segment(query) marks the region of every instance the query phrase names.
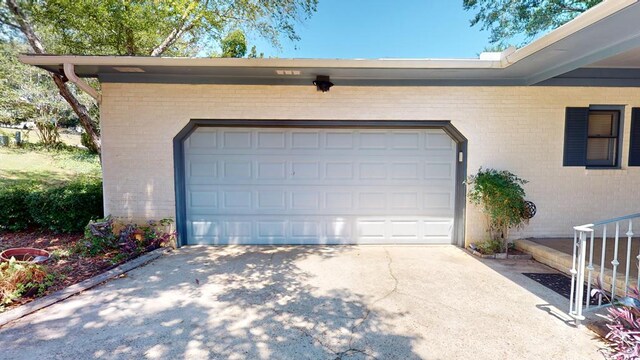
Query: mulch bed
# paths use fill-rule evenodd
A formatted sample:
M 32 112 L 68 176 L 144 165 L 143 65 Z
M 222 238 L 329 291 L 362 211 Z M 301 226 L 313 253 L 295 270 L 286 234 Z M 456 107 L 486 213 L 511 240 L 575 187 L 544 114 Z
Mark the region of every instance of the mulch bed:
M 558 273 L 524 273 L 522 274 L 550 289 L 568 299 L 570 299 L 571 285 L 571 277 Z M 598 305 L 598 296 L 590 298 L 590 305 Z M 587 286 L 583 284 L 583 296 L 585 300 L 588 296 L 587 291 Z M 601 303 L 606 304 L 610 302 L 604 296 Z
M 100 256 L 91 258 L 85 257 L 81 257 L 71 252 L 72 248 L 76 242 L 82 239 L 82 234 L 56 234 L 48 232 L 36 231 L 31 232 L 0 233 L 0 251 L 10 248 L 21 247 L 31 247 L 48 250 L 51 253 L 56 250 L 61 250 L 70 255 L 63 256 L 58 259 L 52 259 L 47 262 L 45 266 L 49 272 L 56 275 L 56 280 L 53 286 L 49 287 L 45 294 L 49 294 L 92 277 L 108 270 L 118 265 L 113 263 L 110 256 Z M 33 300 L 33 298 L 23 298 L 5 307 L 5 310 L 28 302 Z

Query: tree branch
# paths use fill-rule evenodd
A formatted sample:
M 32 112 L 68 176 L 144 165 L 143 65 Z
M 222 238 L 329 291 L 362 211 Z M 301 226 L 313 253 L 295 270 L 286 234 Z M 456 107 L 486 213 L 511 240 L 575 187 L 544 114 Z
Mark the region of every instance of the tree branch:
M 560 9 L 570 12 L 575 12 L 582 13 L 586 11 L 586 9 L 573 7 L 566 5 L 558 5 Z
M 170 33 L 157 47 L 153 49 L 150 55 L 154 57 L 160 56 L 176 41 L 187 31 L 193 27 L 193 24 L 189 24 L 188 26 L 183 25 L 181 28 L 177 28 L 173 29 Z
M 42 54 L 46 53 L 45 49 L 41 41 L 35 32 L 32 26 L 27 22 L 26 17 L 18 5 L 15 0 L 6 0 L 7 6 L 13 15 L 22 33 L 24 34 L 35 53 Z
M 16 30 L 20 30 L 20 28 L 18 25 L 11 22 L 4 16 L 0 15 L 0 24 L 6 26 L 10 27 Z
M 185 11 L 180 20 L 180 25 L 173 29 L 163 41 L 157 46 L 153 49 L 150 55 L 156 57 L 161 55 L 172 45 L 186 32 L 192 29 L 197 21 L 203 16 L 201 15 L 196 17 L 190 22 L 186 22 L 193 8 L 189 6 Z M 208 0 L 204 4 L 205 10 L 208 4 Z

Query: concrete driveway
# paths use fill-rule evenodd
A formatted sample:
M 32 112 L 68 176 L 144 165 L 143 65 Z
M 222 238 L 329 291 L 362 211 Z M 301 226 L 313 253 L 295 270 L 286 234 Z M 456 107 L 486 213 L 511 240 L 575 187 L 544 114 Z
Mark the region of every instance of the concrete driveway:
M 550 271 L 534 262 L 481 261 L 452 246 L 345 247 L 193 247 L 180 249 L 124 276 L 0 328 L 1 357 L 9 359 L 57 358 L 62 359 L 117 358 L 188 359 L 414 359 L 602 359 L 597 350 L 601 345 L 588 330 L 569 326 L 553 308 L 567 305 L 565 299 L 521 275 L 521 271 Z

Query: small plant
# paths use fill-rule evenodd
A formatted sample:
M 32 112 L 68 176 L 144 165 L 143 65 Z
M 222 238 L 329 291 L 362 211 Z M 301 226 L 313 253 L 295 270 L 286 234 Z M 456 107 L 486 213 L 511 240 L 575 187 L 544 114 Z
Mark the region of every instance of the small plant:
M 166 231 L 166 227 L 174 221 L 170 219 L 163 219 L 159 221 L 148 221 L 146 225 L 127 224 L 120 230 L 119 237 L 119 248 L 121 252 L 117 258 L 118 262 L 128 257 L 132 257 L 143 252 L 151 251 L 160 247 L 170 245 L 175 236 L 175 233 Z
M 113 220 L 109 215 L 107 218 L 92 221 L 85 227 L 84 238 L 76 243 L 73 252 L 77 253 L 83 256 L 93 257 L 114 250 L 118 248 L 118 243 L 117 238 L 114 234 L 113 229 Z
M 9 304 L 24 296 L 41 296 L 47 288 L 53 284 L 55 278 L 52 274 L 48 274 L 42 266 L 33 264 L 16 262 L 13 257 L 10 261 L 0 263 L 0 305 L 4 306 Z
M 528 182 L 508 171 L 501 171 L 493 169 L 484 169 L 480 168 L 477 174 L 469 177 L 467 183 L 469 186 L 468 197 L 472 203 L 480 206 L 488 221 L 488 230 L 491 240 L 500 240 L 505 251 L 508 249 L 508 238 L 509 230 L 513 228 L 518 228 L 524 225 L 528 220 L 526 215 L 525 200 L 525 192 L 522 186 Z
M 95 256 L 113 253 L 112 262 L 117 263 L 163 246 L 167 246 L 171 245 L 175 239 L 175 233 L 167 231 L 167 227 L 174 221 L 170 219 L 163 219 L 159 221 L 150 221 L 145 225 L 139 225 L 131 223 L 118 226 L 111 217 L 90 222 L 85 229 L 85 238 L 77 243 L 74 252 L 84 256 Z
M 496 239 L 488 239 L 476 245 L 479 252 L 485 255 L 492 255 L 498 253 L 504 252 L 503 245 L 503 241 Z
M 640 358 L 640 293 L 637 288 L 630 288 L 628 296 L 612 301 L 612 306 L 608 308 L 608 315 L 605 317 L 609 323 L 607 325 L 609 331 L 605 338 L 609 342 L 608 347 L 604 349 L 604 353 L 607 358 L 617 360 L 628 360 Z M 592 296 L 600 293 L 603 297 L 608 298 L 608 294 L 599 288 L 592 291 Z

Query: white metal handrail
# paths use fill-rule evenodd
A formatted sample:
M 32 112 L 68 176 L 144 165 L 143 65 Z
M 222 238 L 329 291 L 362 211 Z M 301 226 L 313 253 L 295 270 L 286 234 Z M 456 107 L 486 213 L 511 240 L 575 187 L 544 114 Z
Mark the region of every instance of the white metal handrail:
M 631 280 L 630 272 L 632 259 L 633 222 L 640 219 L 640 213 L 634 214 L 574 227 L 574 239 L 572 267 L 570 271 L 572 276 L 569 314 L 579 322 L 584 319 L 584 311 L 598 309 L 608 304 L 603 305 L 603 293 L 598 293 L 598 306 L 591 306 L 591 291 L 593 286 L 597 284 L 604 290 L 609 291 L 611 300 L 627 295 Z M 620 236 L 626 227 L 627 231 L 621 236 L 627 238 L 626 255 L 626 263 L 623 284 L 619 284 L 618 274 L 620 262 L 619 254 Z M 613 238 L 614 242 L 612 260 L 610 261 L 611 269 L 607 269 L 607 232 L 608 226 L 615 230 Z M 594 239 L 602 237 L 602 245 L 599 269 L 594 264 Z M 634 257 L 634 265 L 640 269 L 640 250 Z M 635 286 L 640 287 L 640 276 L 636 274 Z M 586 297 L 583 290 L 586 283 L 587 288 Z M 594 278 L 594 274 L 600 274 Z

